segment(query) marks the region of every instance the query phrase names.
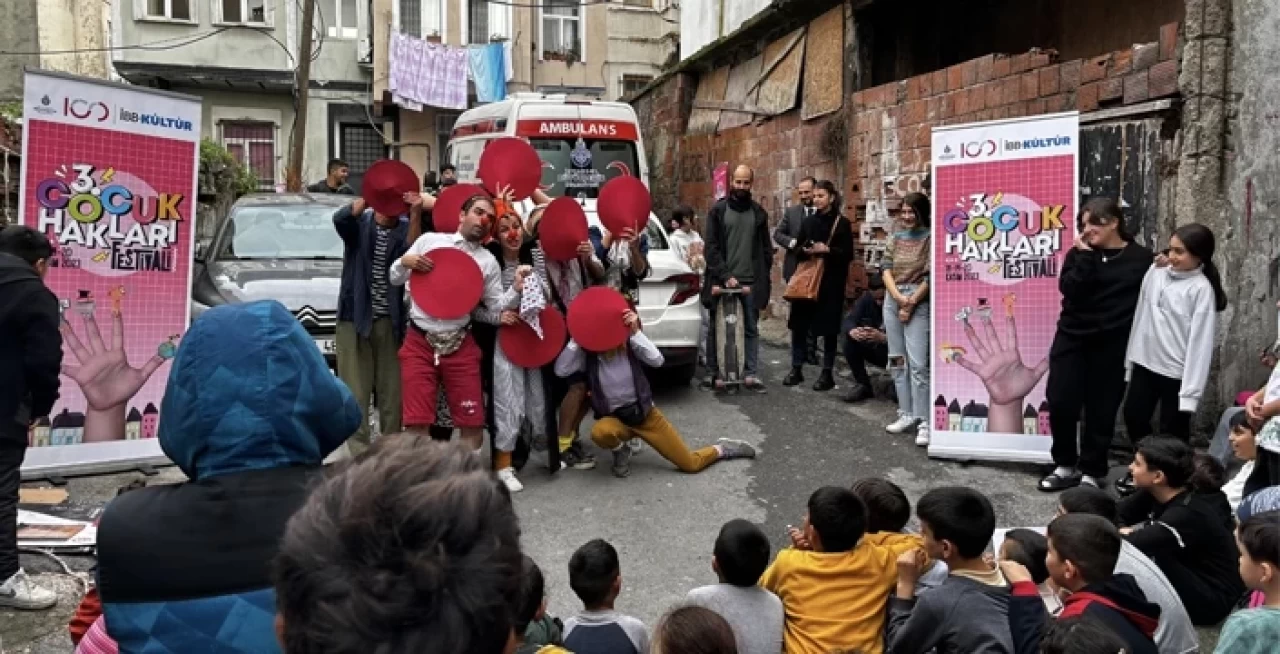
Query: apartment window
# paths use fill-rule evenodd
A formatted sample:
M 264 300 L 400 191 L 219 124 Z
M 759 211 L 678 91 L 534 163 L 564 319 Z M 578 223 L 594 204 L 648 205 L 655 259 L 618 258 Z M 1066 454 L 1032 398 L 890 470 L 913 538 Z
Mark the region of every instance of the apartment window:
M 582 6 L 580 0 L 544 0 L 541 25 L 542 33 L 542 58 L 572 62 L 583 61 L 582 44 Z
M 399 0 L 399 27 L 402 34 L 419 38 L 423 37 L 422 28 L 422 0 Z
M 215 7 L 218 12 L 216 19 L 218 23 L 267 25 L 270 23 L 265 0 L 215 0 Z
M 629 6 L 641 7 L 648 8 L 653 8 L 653 0 L 623 0 L 623 4 Z
M 620 91 L 621 98 L 629 97 L 643 89 L 654 79 L 652 76 L 631 74 L 625 74 L 621 76 Z
M 441 153 L 441 165 L 447 162 L 447 153 L 448 145 L 452 135 L 452 131 L 460 114 L 456 113 L 441 112 L 436 114 L 435 123 L 437 138 L 437 153 Z
M 344 122 L 337 125 L 339 157 L 349 164 L 349 175 L 348 182 L 358 194 L 361 190 L 364 173 L 377 161 L 388 158 L 388 150 L 382 135 L 376 127 L 367 122 L 351 123 Z
M 275 172 L 277 163 L 275 149 L 276 126 L 272 123 L 260 122 L 222 122 L 221 126 L 222 142 L 225 148 L 243 165 L 247 166 L 258 179 L 259 190 L 274 191 L 276 179 Z
M 491 34 L 489 27 L 489 4 L 487 0 L 466 0 L 467 8 L 468 34 L 468 43 L 475 44 L 489 43 Z
M 327 28 L 327 35 L 333 38 L 354 39 L 358 37 L 357 18 L 358 13 L 357 0 L 324 0 L 323 4 L 325 11 L 321 11 Z
M 188 21 L 193 21 L 190 0 L 147 0 L 146 9 L 146 18 Z

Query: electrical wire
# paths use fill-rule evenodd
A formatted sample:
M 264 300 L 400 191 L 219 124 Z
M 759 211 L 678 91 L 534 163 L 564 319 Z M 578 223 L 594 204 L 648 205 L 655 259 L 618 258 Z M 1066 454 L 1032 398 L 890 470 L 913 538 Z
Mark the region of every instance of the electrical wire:
M 541 2 L 517 2 L 510 0 L 485 0 L 486 4 L 505 6 L 515 8 L 542 9 L 572 8 L 576 6 L 586 7 L 599 5 L 618 4 L 615 0 L 561 0 L 557 2 L 553 0 L 545 0 Z M 679 24 L 679 19 L 670 19 L 663 15 L 662 10 L 650 7 L 648 8 L 663 21 L 673 24 Z M 638 9 L 645 9 L 642 7 L 634 7 Z

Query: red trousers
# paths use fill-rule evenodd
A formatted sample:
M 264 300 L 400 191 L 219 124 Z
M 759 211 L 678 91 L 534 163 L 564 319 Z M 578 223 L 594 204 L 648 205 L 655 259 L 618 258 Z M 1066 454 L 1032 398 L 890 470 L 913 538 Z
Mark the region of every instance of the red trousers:
M 439 387 L 443 385 L 454 425 L 459 428 L 481 428 L 486 425 L 481 382 L 482 352 L 469 332 L 457 352 L 440 357 L 437 365 L 433 348 L 421 332 L 411 327 L 407 332 L 398 356 L 401 364 L 401 382 L 403 424 L 408 427 L 423 427 L 435 424 Z

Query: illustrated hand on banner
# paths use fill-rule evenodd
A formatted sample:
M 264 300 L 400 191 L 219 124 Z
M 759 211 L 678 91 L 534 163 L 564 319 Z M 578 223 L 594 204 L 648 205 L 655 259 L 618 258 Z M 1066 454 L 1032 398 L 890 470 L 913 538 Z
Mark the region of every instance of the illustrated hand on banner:
M 1001 339 L 991 319 L 990 310 L 978 312 L 985 336 L 979 335 L 970 322 L 968 310 L 956 317 L 962 321 L 966 335 L 980 361 L 970 360 L 960 350 L 951 355 L 952 360 L 978 377 L 982 381 L 990 396 L 990 411 L 987 430 L 996 433 L 1022 433 L 1021 407 L 1025 399 L 1047 372 L 1049 368 L 1047 357 L 1029 369 L 1023 361 L 1018 345 L 1018 335 L 1012 300 L 1006 301 L 1006 337 Z
M 123 439 L 125 435 L 125 404 L 135 396 L 166 359 L 159 351 L 138 369 L 129 365 L 124 347 L 124 325 L 122 312 L 113 307 L 110 348 L 104 343 L 91 306 L 76 309 L 82 315 L 87 342 L 81 341 L 64 313 L 60 326 L 62 335 L 79 365 L 63 364 L 61 372 L 78 384 L 87 401 L 84 430 L 82 442 L 97 442 Z

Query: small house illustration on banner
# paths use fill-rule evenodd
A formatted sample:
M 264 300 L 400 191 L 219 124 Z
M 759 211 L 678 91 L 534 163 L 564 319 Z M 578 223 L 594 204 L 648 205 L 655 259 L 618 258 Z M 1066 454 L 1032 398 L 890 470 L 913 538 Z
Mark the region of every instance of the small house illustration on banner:
M 961 413 L 961 431 L 968 432 L 973 432 L 977 431 L 976 426 L 977 417 L 976 412 L 976 403 L 970 400 L 964 407 Z
M 32 425 L 29 443 L 31 447 L 46 447 L 50 445 L 51 422 L 47 416 L 42 416 Z
M 126 440 L 137 440 L 141 437 L 143 417 L 136 407 L 131 407 L 126 419 L 125 428 L 125 434 Z
M 56 446 L 77 444 L 81 442 L 85 419 L 82 413 L 72 413 L 65 409 L 52 419 L 51 425 L 50 444 Z
M 157 437 L 158 423 L 158 408 L 152 403 L 148 403 L 142 413 L 142 420 L 141 437 L 146 440 Z
M 948 406 L 948 418 L 947 431 L 958 432 L 963 431 L 962 420 L 962 412 L 957 400 L 953 399 Z
M 947 431 L 949 422 L 946 399 L 941 395 L 938 395 L 934 404 L 934 429 L 938 431 Z
M 1042 401 L 1039 407 L 1038 413 L 1039 433 L 1043 435 L 1048 435 L 1052 434 L 1049 412 L 1049 406 L 1046 401 Z
M 1038 414 L 1034 407 L 1027 403 L 1023 416 L 1023 433 L 1029 435 L 1037 434 L 1038 424 Z

